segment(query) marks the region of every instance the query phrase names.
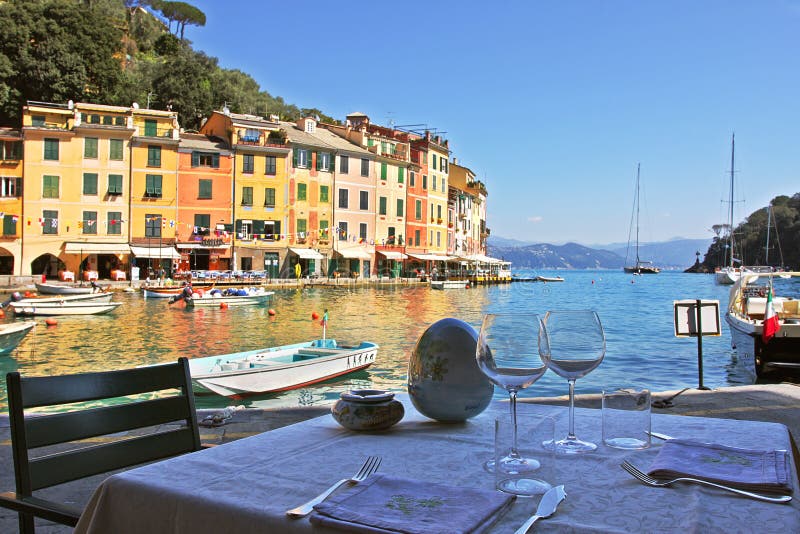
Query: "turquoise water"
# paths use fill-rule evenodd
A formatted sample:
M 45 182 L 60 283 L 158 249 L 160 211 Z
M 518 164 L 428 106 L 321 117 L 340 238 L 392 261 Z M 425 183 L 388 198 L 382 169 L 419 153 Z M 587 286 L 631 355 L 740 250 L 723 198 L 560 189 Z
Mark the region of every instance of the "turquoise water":
M 322 336 L 322 327 L 311 316 L 329 309 L 328 336 L 343 342 L 371 341 L 380 344 L 377 362 L 370 369 L 305 389 L 232 401 L 223 397 L 206 396 L 197 398 L 199 408 L 223 407 L 233 404 L 255 407 L 308 405 L 333 401 L 341 391 L 362 386 L 405 392 L 407 361 L 417 339 L 431 323 L 445 317 L 456 317 L 478 327 L 485 312 L 542 313 L 550 309 L 595 309 L 601 317 L 607 337 L 607 353 L 601 366 L 577 383 L 577 393 L 597 392 L 609 384 L 637 384 L 657 391 L 698 386 L 696 339 L 676 338 L 673 333 L 673 300 L 700 298 L 719 300 L 722 311 L 727 304 L 729 288 L 715 285 L 712 276 L 668 272 L 636 277 L 613 271 L 586 271 L 532 272 L 518 271 L 515 275 L 560 275 L 566 280 L 561 283 L 513 283 L 507 285 L 438 291 L 425 287 L 363 288 L 316 288 L 278 291 L 269 306 L 187 310 L 168 306 L 164 299 L 143 299 L 140 293 L 119 293 L 113 298 L 125 304 L 107 316 L 59 317 L 57 327 L 45 327 L 43 319 L 12 355 L 0 357 L 1 374 L 15 370 L 32 376 L 112 369 L 175 360 L 178 356 L 198 357 L 293 343 Z M 721 337 L 704 337 L 704 383 L 711 387 L 745 383 L 744 376 L 736 372 L 725 320 Z M 567 383 L 550 371 L 521 396 L 561 395 L 567 392 Z M 6 410 L 5 380 L 0 387 L 0 408 Z M 507 395 L 502 391 L 495 392 L 499 399 Z M 275 317 L 268 314 L 269 307 L 276 311 Z

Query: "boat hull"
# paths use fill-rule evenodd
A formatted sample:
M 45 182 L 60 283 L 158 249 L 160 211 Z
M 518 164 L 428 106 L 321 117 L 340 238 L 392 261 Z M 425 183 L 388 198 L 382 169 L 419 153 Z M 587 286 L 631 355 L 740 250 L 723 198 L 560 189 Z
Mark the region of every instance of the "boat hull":
M 85 303 L 54 303 L 28 304 L 10 303 L 9 306 L 13 309 L 15 314 L 19 316 L 51 316 L 74 315 L 93 315 L 104 314 L 112 311 L 122 304 L 118 302 L 98 303 L 89 302 Z
M 656 267 L 642 266 L 634 267 L 624 267 L 624 272 L 631 274 L 658 274 L 660 271 L 660 269 Z
M 64 295 L 47 297 L 31 298 L 26 298 L 17 302 L 18 305 L 36 305 L 44 303 L 75 302 L 107 303 L 111 301 L 114 293 L 108 292 L 101 293 L 84 294 L 70 295 Z
M 367 368 L 374 362 L 377 355 L 378 346 L 373 343 L 363 342 L 357 347 L 337 347 L 334 340 L 318 340 L 297 344 L 219 356 L 214 356 L 189 360 L 190 370 L 197 393 L 211 393 L 231 397 L 238 397 L 296 389 Z
M 763 292 L 755 292 L 752 283 L 758 279 L 770 276 L 769 274 L 748 273 L 731 288 L 730 304 L 725 316 L 731 335 L 731 345 L 736 353 L 736 366 L 753 380 L 769 370 L 791 369 L 800 370 L 800 312 L 797 300 L 778 296 L 773 299 L 773 307 L 779 319 L 780 326 L 774 337 L 765 343 L 762 338 L 766 299 Z M 800 278 L 800 273 L 787 273 L 794 277 Z
M 7 354 L 13 351 L 27 334 L 32 330 L 36 323 L 33 321 L 24 321 L 26 322 L 11 323 L 0 326 L 0 354 Z
M 435 280 L 430 282 L 431 289 L 436 289 L 440 290 L 449 289 L 463 289 L 469 286 L 469 281 L 461 280 L 445 280 L 435 281 Z
M 223 304 L 230 306 L 258 305 L 268 303 L 274 292 L 266 292 L 264 293 L 241 296 L 218 296 L 205 294 L 203 297 L 195 297 L 185 301 L 188 308 L 205 307 L 219 307 Z
M 172 287 L 168 288 L 142 288 L 143 298 L 170 298 L 179 295 L 183 289 L 182 287 Z M 195 291 L 201 290 L 206 291 L 212 286 L 192 286 Z
M 79 286 L 72 286 L 43 283 L 35 283 L 37 290 L 40 294 L 57 295 L 65 295 L 88 294 L 93 293 L 94 288 L 90 286 L 83 287 Z

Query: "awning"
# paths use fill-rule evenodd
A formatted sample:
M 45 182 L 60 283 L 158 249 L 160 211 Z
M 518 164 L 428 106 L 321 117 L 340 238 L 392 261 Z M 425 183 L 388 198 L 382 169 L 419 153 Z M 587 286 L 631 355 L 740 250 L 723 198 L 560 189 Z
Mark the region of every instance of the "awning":
M 169 259 L 181 259 L 181 254 L 172 247 L 143 247 L 130 245 L 130 252 L 138 258 Z
M 459 258 L 469 262 L 475 262 L 493 264 L 499 263 L 502 261 L 497 259 L 493 258 L 480 254 L 473 254 L 475 255 L 466 256 Z
M 102 243 L 80 242 L 67 242 L 65 245 L 65 253 L 72 254 L 131 254 L 130 246 L 126 243 Z
M 213 246 L 209 245 L 205 245 L 198 243 L 179 243 L 175 246 L 179 249 L 223 249 L 231 247 L 229 244 L 222 244 Z
M 354 259 L 369 260 L 372 256 L 365 251 L 357 248 L 346 248 L 348 249 L 337 250 L 335 251 L 339 254 L 344 258 L 350 259 Z
M 306 248 L 289 248 L 290 252 L 291 252 L 298 256 L 302 259 L 324 259 L 325 257 L 314 249 Z
M 428 254 L 408 254 L 413 258 L 423 261 L 450 261 L 455 259 L 454 257 L 446 256 L 442 255 Z
M 381 254 L 386 258 L 390 260 L 403 260 L 408 258 L 407 255 L 400 252 L 392 251 L 388 251 L 378 250 L 377 253 Z

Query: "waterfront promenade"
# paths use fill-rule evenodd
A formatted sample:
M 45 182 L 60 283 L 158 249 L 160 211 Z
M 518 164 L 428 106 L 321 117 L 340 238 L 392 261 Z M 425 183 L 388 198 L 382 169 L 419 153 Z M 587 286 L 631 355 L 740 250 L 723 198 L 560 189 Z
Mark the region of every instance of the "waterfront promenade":
M 800 385 L 782 383 L 720 388 L 708 391 L 688 389 L 672 400 L 673 407 L 653 409 L 654 413 L 777 422 L 786 425 L 795 438 L 800 437 Z M 221 444 L 319 416 L 328 416 L 330 406 L 309 407 L 272 410 L 268 409 L 237 409 L 219 427 L 201 427 L 201 441 L 208 444 Z M 49 498 L 82 506 L 90 497 L 94 489 L 106 475 L 102 475 L 89 479 L 77 481 L 40 492 Z M 14 486 L 8 418 L 4 413 L 0 419 L 0 491 L 12 490 Z M 17 515 L 8 510 L 0 508 L 0 532 L 15 532 L 17 528 Z M 599 395 L 577 395 L 577 406 L 592 408 L 600 408 Z M 565 405 L 568 401 L 567 396 L 545 398 L 521 399 L 522 402 Z M 59 526 L 37 528 L 37 532 L 48 534 L 69 533 L 71 529 Z M 221 410 L 200 410 L 197 418 L 202 421 L 209 416 L 222 414 Z M 671 398 L 679 391 L 665 391 L 653 395 L 653 401 Z

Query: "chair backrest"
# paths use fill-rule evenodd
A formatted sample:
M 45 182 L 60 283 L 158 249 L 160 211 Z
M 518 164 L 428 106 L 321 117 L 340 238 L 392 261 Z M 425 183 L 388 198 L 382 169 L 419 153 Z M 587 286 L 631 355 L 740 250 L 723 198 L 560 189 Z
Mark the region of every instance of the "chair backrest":
M 23 377 L 17 371 L 7 374 L 11 435 L 17 494 L 30 495 L 35 490 L 106 472 L 201 449 L 188 363 L 187 358 L 180 358 L 177 363 L 121 370 L 46 377 Z M 57 451 L 31 458 L 30 450 L 62 444 Z M 30 408 L 57 407 L 70 410 L 55 413 L 48 411 L 42 415 L 26 413 Z M 98 445 L 75 441 L 107 435 Z M 124 431 L 154 427 L 133 436 Z M 67 407 L 71 403 L 87 403 Z M 99 401 L 111 401 L 99 405 Z

